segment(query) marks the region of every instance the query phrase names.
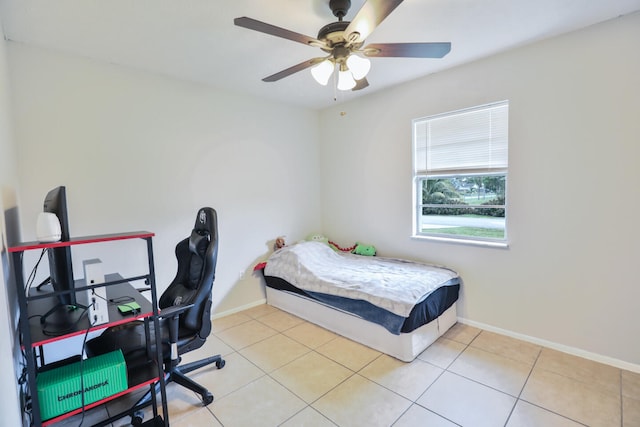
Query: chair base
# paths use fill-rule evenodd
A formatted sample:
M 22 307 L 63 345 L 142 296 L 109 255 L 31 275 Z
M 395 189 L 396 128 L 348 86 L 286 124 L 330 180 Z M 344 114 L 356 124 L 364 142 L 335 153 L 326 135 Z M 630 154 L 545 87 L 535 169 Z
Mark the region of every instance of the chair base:
M 186 388 L 191 390 L 200 395 L 205 406 L 211 403 L 214 399 L 212 394 L 204 387 L 185 375 L 191 372 L 202 367 L 215 363 L 217 369 L 222 369 L 226 363 L 220 355 L 216 355 L 208 358 L 175 367 L 168 372 L 168 378 L 167 383 L 172 381 Z
M 222 369 L 226 363 L 220 354 L 207 358 L 171 368 L 165 367 L 165 384 L 174 382 L 200 395 L 202 401 L 205 406 L 213 402 L 214 397 L 207 389 L 190 378 L 185 375 L 191 372 L 208 365 L 215 364 L 217 369 Z M 152 404 L 152 397 L 160 391 L 160 384 L 156 383 L 154 389 L 148 391 L 128 410 L 116 417 L 120 418 L 127 415 L 131 416 L 131 424 L 134 426 L 142 426 L 144 415 L 142 409 Z

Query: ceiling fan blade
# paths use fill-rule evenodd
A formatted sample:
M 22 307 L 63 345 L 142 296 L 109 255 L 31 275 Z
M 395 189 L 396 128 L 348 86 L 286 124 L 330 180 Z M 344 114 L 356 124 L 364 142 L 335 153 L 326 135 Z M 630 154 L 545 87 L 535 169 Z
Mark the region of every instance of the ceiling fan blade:
M 451 43 L 447 42 L 437 42 L 435 43 L 387 43 L 371 44 L 366 46 L 362 50 L 365 55 L 371 57 L 401 57 L 424 58 L 442 58 L 451 51 Z
M 363 5 L 354 18 L 344 31 L 345 39 L 349 45 L 363 42 L 384 19 L 404 0 L 367 0 Z
M 262 81 L 267 82 L 274 82 L 293 74 L 308 68 L 316 64 L 325 60 L 327 58 L 314 58 L 293 66 L 274 74 L 269 76 L 262 79 Z
M 363 89 L 369 86 L 368 79 L 367 81 L 366 77 L 361 78 L 363 79 L 357 80 L 356 81 L 356 86 L 351 90 L 354 91 L 355 91 Z
M 326 44 L 315 38 L 269 24 L 247 17 L 240 17 L 233 20 L 235 25 L 267 34 L 286 39 L 308 45 L 318 46 L 320 47 Z

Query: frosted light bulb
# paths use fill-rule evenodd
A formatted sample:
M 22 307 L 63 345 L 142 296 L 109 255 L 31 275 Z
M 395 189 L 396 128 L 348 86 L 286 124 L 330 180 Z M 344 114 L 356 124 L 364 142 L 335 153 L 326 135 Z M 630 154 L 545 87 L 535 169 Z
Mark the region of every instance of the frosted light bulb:
M 368 73 L 371 67 L 371 63 L 369 59 L 365 58 L 352 54 L 347 59 L 346 63 L 353 76 L 356 80 L 360 80 L 365 77 Z
M 311 73 L 315 80 L 321 85 L 326 86 L 330 77 L 333 73 L 334 67 L 333 63 L 329 60 L 324 60 L 310 69 Z
M 343 91 L 350 90 L 355 87 L 356 83 L 350 70 L 345 71 L 339 71 L 338 76 L 338 81 L 337 88 Z

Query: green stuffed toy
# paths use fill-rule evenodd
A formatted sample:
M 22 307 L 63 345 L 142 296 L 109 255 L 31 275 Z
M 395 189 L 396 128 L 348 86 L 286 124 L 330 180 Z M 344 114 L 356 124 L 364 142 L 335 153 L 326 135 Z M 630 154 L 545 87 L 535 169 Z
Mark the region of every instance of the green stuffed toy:
M 329 242 L 328 238 L 320 234 L 310 234 L 304 239 L 307 241 L 312 241 L 319 242 L 323 243 L 328 244 Z
M 372 245 L 365 245 L 357 242 L 353 247 L 343 248 L 338 245 L 334 242 L 329 240 L 328 238 L 321 234 L 309 234 L 305 239 L 305 241 L 310 241 L 319 242 L 327 244 L 334 250 L 337 252 L 350 252 L 354 254 L 365 256 L 376 256 L 376 248 Z
M 375 256 L 376 254 L 376 248 L 372 245 L 366 245 L 356 242 L 356 244 L 355 248 L 352 253 L 359 255 L 368 256 Z

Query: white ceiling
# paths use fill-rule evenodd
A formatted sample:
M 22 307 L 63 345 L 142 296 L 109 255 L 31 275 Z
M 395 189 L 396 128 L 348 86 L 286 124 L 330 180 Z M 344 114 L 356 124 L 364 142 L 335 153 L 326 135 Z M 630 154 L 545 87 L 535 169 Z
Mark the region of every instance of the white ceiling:
M 305 70 L 274 83 L 263 83 L 262 78 L 311 58 L 325 55 L 319 49 L 234 26 L 234 17 L 246 16 L 313 37 L 323 25 L 336 20 L 328 6 L 328 0 L 0 0 L 0 14 L 6 39 L 162 74 L 302 106 L 320 108 L 334 104 L 334 88 L 319 86 Z M 366 42 L 452 42 L 452 52 L 442 59 L 374 58 L 368 78 L 371 86 L 358 92 L 339 92 L 337 102 L 343 101 L 515 47 L 567 32 L 640 10 L 640 0 L 405 0 L 373 33 Z M 345 20 L 351 20 L 365 0 L 352 0 L 352 6 Z

